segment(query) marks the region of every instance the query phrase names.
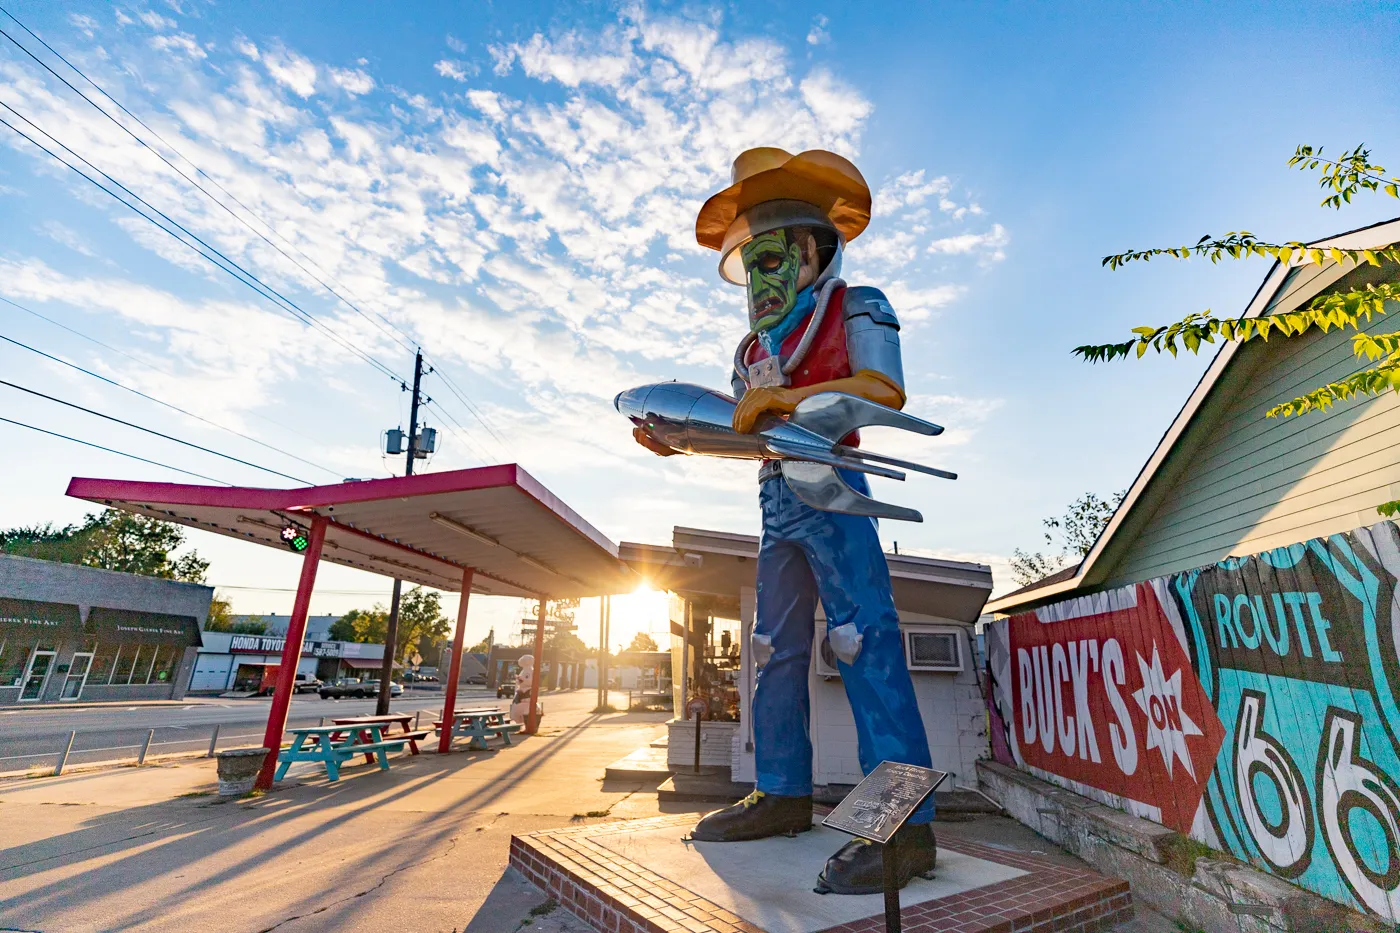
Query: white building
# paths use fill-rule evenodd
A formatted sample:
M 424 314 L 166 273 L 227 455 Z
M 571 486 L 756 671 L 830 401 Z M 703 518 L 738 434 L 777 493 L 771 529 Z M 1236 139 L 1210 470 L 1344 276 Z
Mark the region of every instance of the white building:
M 753 726 L 749 710 L 756 678 L 749 646 L 755 617 L 758 537 L 676 526 L 671 547 L 623 542 L 619 555 L 654 587 L 670 590 L 672 599 L 673 704 L 678 716 L 669 723 L 671 763 L 692 764 L 695 744 L 694 723 L 685 719 L 686 701 L 703 696 L 709 705 L 702 728 L 701 765 L 728 766 L 734 781 L 754 781 Z M 977 564 L 886 553 L 910 670 L 936 769 L 950 773 L 949 786 L 976 786 L 976 761 L 988 754 L 987 722 L 972 631 L 993 586 L 989 566 Z M 819 617 L 809 677 L 812 705 L 813 780 L 816 785 L 851 785 L 862 780 L 854 719 Z
M 197 654 L 188 689 L 190 693 L 261 692 L 271 686 L 279 667 L 290 617 L 285 615 L 235 616 L 234 622 L 262 621 L 267 623 L 267 632 L 261 635 L 203 632 L 203 645 Z M 382 666 L 383 645 L 334 641 L 329 639 L 329 630 L 339 616 L 308 616 L 306 636 L 297 672 L 326 681 L 341 677 L 376 677 Z

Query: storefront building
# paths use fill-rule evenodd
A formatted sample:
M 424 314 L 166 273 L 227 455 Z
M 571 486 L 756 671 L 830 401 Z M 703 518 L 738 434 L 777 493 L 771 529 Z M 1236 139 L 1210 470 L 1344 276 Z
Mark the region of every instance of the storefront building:
M 261 693 L 270 691 L 278 674 L 286 636 L 282 634 L 257 635 L 205 632 L 191 676 L 189 692 L 194 694 Z M 330 626 L 318 627 L 309 624 L 309 629 L 297 668 L 298 675 L 327 682 L 344 677 L 377 679 L 382 666 L 383 645 L 312 639 L 311 635 L 325 632 Z M 333 621 L 335 617 L 321 617 Z
M 213 593 L 212 587 L 0 554 L 0 705 L 112 700 L 177 699 L 183 697 Z
M 1268 409 L 1363 368 L 1351 351 L 1354 332 L 1338 328 L 1288 339 L 1225 344 L 1129 490 L 1109 524 L 1081 563 L 990 603 L 999 618 L 987 630 L 993 753 L 999 763 L 1176 831 L 1213 859 L 1235 860 L 1371 918 L 1326 928 L 1371 929 L 1378 917 L 1391 929 L 1400 917 L 1400 526 L 1377 515 L 1377 505 L 1400 497 L 1400 397 L 1393 393 L 1346 401 L 1296 419 L 1266 419 Z M 1290 313 L 1331 288 L 1363 286 L 1395 271 L 1330 263 L 1274 268 L 1243 316 Z M 1400 240 L 1400 220 L 1344 235 L 1327 245 L 1366 250 Z M 1393 303 L 1362 330 L 1394 330 Z

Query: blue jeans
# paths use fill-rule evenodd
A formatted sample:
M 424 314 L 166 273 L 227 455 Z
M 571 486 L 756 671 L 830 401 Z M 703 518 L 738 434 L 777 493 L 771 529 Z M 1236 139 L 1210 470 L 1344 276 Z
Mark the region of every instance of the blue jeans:
M 931 754 L 906 663 L 887 567 L 873 519 L 817 510 L 797 499 L 780 476 L 761 484 L 762 533 L 757 568 L 757 613 L 755 634 L 771 638 L 772 655 L 758 672 L 753 706 L 757 789 L 774 795 L 799 796 L 812 794 L 812 756 L 808 678 L 814 635 L 816 601 L 820 597 L 829 629 L 853 622 L 864 639 L 854 664 L 837 663 L 857 727 L 860 766 L 866 775 L 884 759 L 931 768 Z M 908 822 L 927 823 L 934 817 L 933 795 Z M 861 473 L 841 473 L 855 489 L 868 494 L 868 485 Z

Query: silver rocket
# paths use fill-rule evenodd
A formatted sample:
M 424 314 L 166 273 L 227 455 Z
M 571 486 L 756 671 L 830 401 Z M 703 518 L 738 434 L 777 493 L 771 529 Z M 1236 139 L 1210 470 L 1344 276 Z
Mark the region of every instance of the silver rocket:
M 917 510 L 875 500 L 855 490 L 837 473 L 837 467 L 903 481 L 907 476 L 896 467 L 954 480 L 957 474 L 842 444 L 841 440 L 858 427 L 886 426 L 934 437 L 944 430 L 940 426 L 853 395 L 832 392 L 815 395 L 803 400 L 788 419 L 769 414 L 761 415 L 753 434 L 739 434 L 731 428 L 736 401 L 727 395 L 691 383 L 665 382 L 629 389 L 615 397 L 614 407 L 652 440 L 677 452 L 731 458 L 781 461 L 782 475 L 793 492 L 809 506 L 829 511 L 898 520 L 923 521 Z

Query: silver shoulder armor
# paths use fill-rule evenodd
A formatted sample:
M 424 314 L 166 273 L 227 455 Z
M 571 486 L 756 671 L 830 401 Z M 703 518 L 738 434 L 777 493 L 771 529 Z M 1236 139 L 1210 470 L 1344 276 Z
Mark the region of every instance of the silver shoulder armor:
M 879 289 L 866 286 L 848 287 L 844 295 L 843 307 L 849 363 L 853 374 L 863 370 L 878 372 L 890 378 L 901 390 L 905 391 L 899 335 L 899 323 L 887 299 Z

